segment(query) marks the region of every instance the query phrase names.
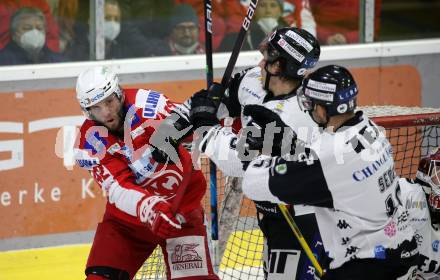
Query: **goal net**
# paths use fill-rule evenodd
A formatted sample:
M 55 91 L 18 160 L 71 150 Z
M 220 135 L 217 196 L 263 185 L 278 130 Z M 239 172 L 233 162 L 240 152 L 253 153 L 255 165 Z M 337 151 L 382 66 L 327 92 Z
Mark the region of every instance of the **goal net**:
M 243 196 L 241 190 L 241 180 L 237 178 L 225 177 L 218 171 L 217 176 L 217 184 L 219 215 L 219 240 L 217 246 L 216 266 L 221 279 L 236 279 L 245 280 L 264 279 L 262 264 L 263 238 L 262 234 L 258 227 L 254 203 Z M 440 109 L 390 106 L 369 106 L 360 108 L 379 125 L 386 129 L 386 134 L 393 147 L 395 166 L 398 175 L 407 178 L 414 178 L 420 158 L 439 145 L 440 139 Z M 156 249 L 152 256 L 147 260 L 134 279 L 165 279 L 165 267 L 160 249 Z M 207 180 L 209 187 L 209 163 L 206 158 L 202 158 L 202 170 Z M 209 195 L 208 190 L 203 201 L 208 220 L 210 216 Z

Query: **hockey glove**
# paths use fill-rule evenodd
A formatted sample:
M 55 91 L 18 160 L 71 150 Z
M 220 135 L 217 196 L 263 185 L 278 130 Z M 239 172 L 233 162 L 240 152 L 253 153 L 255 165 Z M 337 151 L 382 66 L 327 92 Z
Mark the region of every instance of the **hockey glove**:
M 158 196 L 148 196 L 139 202 L 137 212 L 138 210 L 138 216 L 141 222 L 146 224 L 149 229 L 160 238 L 164 239 L 176 237 L 182 227 L 182 224 L 185 223 L 185 218 L 180 214 L 174 215 L 172 211 L 172 206 L 164 197 Z
M 249 132 L 247 136 L 246 141 L 250 149 L 255 150 L 259 150 L 265 153 L 264 149 L 265 139 L 267 143 L 266 146 L 271 148 L 268 153 L 272 156 L 280 156 L 291 151 L 295 148 L 296 138 L 296 133 L 282 121 L 280 117 L 275 112 L 260 105 L 246 105 L 243 111 L 243 115 L 248 118 L 248 126 L 252 126 L 260 131 L 260 136 L 254 136 Z M 272 143 L 268 142 L 273 134 L 273 139 Z M 285 147 L 282 145 L 285 144 Z
M 151 145 L 155 147 L 153 150 L 152 155 L 153 159 L 160 163 L 179 163 L 178 146 L 180 142 L 190 134 L 192 133 L 192 127 L 181 117 L 176 113 L 171 113 L 168 117 L 164 119 L 151 136 L 149 141 Z
M 218 97 L 212 98 L 211 95 L 214 96 L 218 95 L 219 91 L 220 93 L 222 89 L 218 89 L 218 86 L 211 86 L 209 90 L 202 90 L 196 93 L 191 97 L 191 101 L 190 120 L 193 125 L 195 130 L 201 127 L 206 126 L 213 126 L 219 123 L 216 115 L 220 100 Z M 218 85 L 217 83 L 213 85 Z

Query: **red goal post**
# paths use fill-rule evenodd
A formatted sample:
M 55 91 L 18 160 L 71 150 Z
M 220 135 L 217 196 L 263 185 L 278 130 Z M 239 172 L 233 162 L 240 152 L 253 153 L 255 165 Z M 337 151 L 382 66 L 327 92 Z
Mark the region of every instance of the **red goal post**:
M 440 146 L 440 108 L 405 107 L 397 106 L 368 106 L 359 108 L 367 115 L 372 118 L 375 123 L 385 128 L 387 137 L 393 146 L 393 155 L 397 174 L 402 177 L 414 178 L 420 157 L 425 155 L 433 149 Z

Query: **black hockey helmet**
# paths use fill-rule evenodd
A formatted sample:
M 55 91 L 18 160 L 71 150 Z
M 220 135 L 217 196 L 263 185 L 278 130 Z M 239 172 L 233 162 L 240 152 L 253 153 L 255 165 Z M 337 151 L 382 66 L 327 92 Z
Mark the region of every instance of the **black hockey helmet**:
M 358 89 L 355 80 L 349 71 L 345 67 L 334 65 L 328 65 L 318 69 L 309 75 L 303 80 L 302 87 L 302 92 L 299 97 L 300 99 L 300 103 L 306 111 L 313 111 L 315 104 L 319 104 L 323 106 L 327 109 L 327 116 L 333 116 L 355 111 Z
M 268 55 L 267 62 L 272 63 L 276 61 L 280 61 L 282 69 L 282 76 L 293 77 L 291 78 L 302 79 L 305 74 L 307 69 L 314 67 L 318 62 L 320 55 L 320 44 L 316 38 L 306 30 L 294 27 L 284 27 L 276 30 L 267 37 L 265 41 L 263 41 L 260 47 L 261 51 L 267 50 Z

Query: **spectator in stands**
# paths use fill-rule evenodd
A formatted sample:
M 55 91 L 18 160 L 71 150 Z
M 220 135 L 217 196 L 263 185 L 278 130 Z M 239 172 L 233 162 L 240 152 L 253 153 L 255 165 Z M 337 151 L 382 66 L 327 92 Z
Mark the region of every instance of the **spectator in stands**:
M 106 59 L 121 58 L 135 58 L 145 56 L 154 56 L 165 55 L 163 50 L 164 41 L 158 38 L 152 37 L 151 38 L 145 37 L 141 30 L 136 25 L 129 21 L 129 14 L 124 15 L 124 11 L 121 7 L 118 0 L 105 0 L 105 13 L 104 34 L 106 41 Z M 148 28 L 152 29 L 153 25 Z
M 89 1 L 81 0 L 51 0 L 53 13 L 58 23 L 60 31 L 59 41 L 60 51 L 67 60 L 89 60 L 89 46 L 87 34 L 88 34 L 88 26 L 89 10 L 88 8 L 84 10 L 84 6 L 90 7 Z M 84 17 L 82 17 L 84 13 L 88 14 Z
M 135 46 L 129 46 L 124 44 L 124 42 L 119 42 L 121 30 L 121 10 L 119 4 L 117 0 L 105 0 L 104 11 L 105 19 L 104 26 L 105 48 L 106 58 L 116 58 L 129 57 L 130 47 L 137 47 Z
M 105 59 L 136 58 L 146 56 L 161 55 L 163 51 L 156 53 L 153 51 L 159 49 L 159 45 L 163 46 L 164 42 L 155 40 L 147 40 L 136 26 L 130 22 L 124 21 L 128 16 L 124 15 L 124 10 L 122 10 L 118 0 L 105 0 L 104 9 L 104 19 L 105 55 Z M 89 60 L 89 52 L 90 46 L 88 33 L 89 27 L 84 28 L 84 10 L 88 10 L 88 2 L 80 1 L 78 10 L 78 19 L 82 19 L 74 23 L 74 37 L 68 41 L 71 45 L 65 51 L 69 59 L 74 61 Z M 70 4 L 69 0 L 60 0 L 60 8 L 62 7 L 61 2 L 67 1 L 66 5 Z
M 78 0 L 59 0 L 57 1 L 51 0 L 52 6 L 51 6 L 53 13 L 56 17 L 60 30 L 60 36 L 59 40 L 60 50 L 63 54 L 67 50 L 68 50 L 72 43 L 75 38 L 75 26 L 76 18 L 78 10 Z
M 226 30 L 225 16 L 226 16 L 227 9 L 230 9 L 230 7 L 224 7 L 222 3 L 224 0 L 215 0 L 211 1 L 211 5 L 212 31 L 212 47 L 214 51 L 219 47 L 224 37 Z M 204 10 L 204 1 L 196 0 L 174 0 L 176 4 L 187 4 L 192 6 L 198 16 L 200 29 L 199 36 L 199 40 L 201 44 L 205 44 L 205 33 Z M 243 21 L 244 14 L 240 17 Z M 241 23 L 238 24 L 241 25 Z
M 180 4 L 175 6 L 172 16 L 170 20 L 170 28 L 171 28 L 169 37 L 168 42 L 169 53 L 166 55 L 177 55 L 200 54 L 205 52 L 199 41 L 199 21 L 196 13 L 193 8 L 189 5 L 185 4 Z
M 257 7 L 253 21 L 247 35 L 249 37 L 245 41 L 242 48 L 244 50 L 256 50 L 260 42 L 271 32 L 277 28 L 289 26 L 304 26 L 302 27 L 314 36 L 316 33 L 316 25 L 310 11 L 305 7 L 303 7 L 301 1 L 294 1 L 298 3 L 288 3 L 286 6 L 284 0 L 260 0 Z M 233 47 L 237 33 L 231 33 L 226 35 L 219 49 L 221 51 L 231 51 Z M 286 18 L 284 16 L 284 6 L 290 7 L 290 10 L 287 14 Z M 288 23 L 286 19 L 290 21 Z
M 25 7 L 33 7 L 39 9 L 44 14 L 46 23 L 46 42 L 49 49 L 55 52 L 59 52 L 59 43 L 58 39 L 59 33 L 57 24 L 54 19 L 51 13 L 49 4 L 44 0 L 0 0 L 0 49 L 2 49 L 11 41 L 11 37 L 9 24 L 11 20 L 11 16 L 19 9 Z
M 359 22 L 360 0 L 309 0 L 312 11 L 317 23 L 317 37 L 321 44 L 326 44 L 331 45 L 353 43 L 359 43 Z M 380 16 L 381 0 L 375 0 L 375 34 L 378 34 L 379 22 Z
M 315 36 L 316 32 L 316 25 L 310 10 L 308 0 L 284 0 L 278 1 L 282 4 L 284 21 L 290 26 L 301 28 L 306 30 L 310 33 Z M 220 9 L 227 25 L 226 29 L 226 33 L 235 33 L 239 31 L 243 22 L 243 18 L 247 11 L 249 3 L 249 1 L 237 0 L 219 0 L 216 2 L 220 2 L 224 9 Z M 261 6 L 261 0 L 257 5 Z
M 308 0 L 285 0 L 283 7 L 283 19 L 287 22 L 289 26 L 292 26 L 304 29 L 316 37 L 316 22 L 311 10 L 310 5 Z
M 52 51 L 47 47 L 46 40 L 46 22 L 44 14 L 38 8 L 21 8 L 15 12 L 11 19 L 9 32 L 10 32 L 12 39 L 0 53 L 0 65 L 12 65 L 27 64 L 42 63 L 59 62 L 64 61 L 63 57 L 59 54 Z

